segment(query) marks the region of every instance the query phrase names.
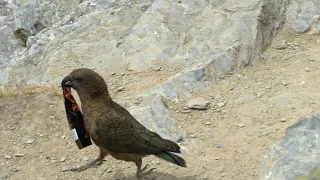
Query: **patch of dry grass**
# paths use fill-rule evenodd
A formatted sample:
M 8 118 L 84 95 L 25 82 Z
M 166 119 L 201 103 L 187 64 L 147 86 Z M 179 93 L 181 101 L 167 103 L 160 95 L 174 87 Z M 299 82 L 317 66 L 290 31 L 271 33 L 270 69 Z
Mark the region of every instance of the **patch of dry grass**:
M 14 97 L 26 95 L 30 95 L 38 93 L 48 93 L 61 94 L 61 89 L 60 89 L 56 86 L 43 85 L 39 84 L 41 85 L 29 85 L 21 87 L 9 88 L 0 89 L 0 98 L 9 97 Z

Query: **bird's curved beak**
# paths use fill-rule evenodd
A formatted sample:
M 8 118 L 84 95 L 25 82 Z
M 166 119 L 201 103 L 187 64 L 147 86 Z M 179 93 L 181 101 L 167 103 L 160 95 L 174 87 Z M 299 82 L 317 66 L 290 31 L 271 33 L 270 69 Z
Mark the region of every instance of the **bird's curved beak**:
M 66 76 L 62 81 L 61 83 L 61 87 L 73 87 L 72 78 L 70 76 Z

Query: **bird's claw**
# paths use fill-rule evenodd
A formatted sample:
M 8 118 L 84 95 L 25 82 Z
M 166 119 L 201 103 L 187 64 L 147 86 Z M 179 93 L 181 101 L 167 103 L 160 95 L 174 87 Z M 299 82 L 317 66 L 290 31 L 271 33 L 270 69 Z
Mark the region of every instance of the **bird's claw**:
M 141 172 L 143 172 L 147 174 L 154 170 L 155 169 L 157 168 L 154 168 L 154 167 L 150 169 L 146 172 L 143 171 L 146 171 L 149 166 L 149 164 L 146 164 L 141 170 Z
M 99 161 L 98 161 L 93 164 L 97 166 L 102 165 L 103 161 L 103 160 Z
M 80 172 L 85 170 L 89 168 L 90 167 L 83 166 L 81 166 L 77 168 L 70 168 L 69 171 L 76 172 Z
M 138 172 L 137 177 L 138 180 L 141 180 L 142 178 L 143 177 L 150 174 L 154 169 L 157 169 L 155 168 L 151 168 L 148 170 L 147 170 L 149 166 L 149 164 L 147 164 Z
M 86 170 L 91 167 L 96 167 L 101 165 L 103 161 L 104 160 L 96 159 L 82 166 L 74 168 L 69 169 L 68 171 L 77 172 L 85 171 Z

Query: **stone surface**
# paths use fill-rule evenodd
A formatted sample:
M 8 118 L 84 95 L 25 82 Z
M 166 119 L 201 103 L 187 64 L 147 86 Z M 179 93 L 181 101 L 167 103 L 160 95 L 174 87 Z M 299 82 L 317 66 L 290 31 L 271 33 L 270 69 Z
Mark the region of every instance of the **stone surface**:
M 312 117 L 301 120 L 297 122 L 288 128 L 287 128 L 285 137 L 279 142 L 273 145 L 268 151 L 265 157 L 265 161 L 261 170 L 260 180 L 277 180 L 282 179 L 291 180 L 295 180 L 297 176 L 307 174 L 315 168 L 320 166 L 319 160 L 320 156 L 320 138 L 320 116 L 312 116 Z
M 166 103 L 167 100 L 163 97 L 159 95 L 158 95 L 154 97 L 149 97 L 138 106 L 133 105 L 133 106 L 128 107 L 129 112 L 138 120 L 145 126 L 149 128 L 151 130 L 155 131 L 160 135 L 165 138 L 168 138 L 177 141 L 182 138 L 183 134 L 180 129 L 177 129 L 174 120 L 171 116 L 167 106 Z
M 287 14 L 287 17 L 286 24 L 298 32 L 305 32 L 312 29 L 317 33 L 319 33 L 320 31 L 320 18 L 319 20 L 320 14 L 320 1 L 316 0 L 311 0 L 307 1 L 303 0 L 292 0 L 288 6 L 286 16 Z
M 110 73 L 120 74 L 126 71 L 164 70 L 167 65 L 173 68 L 178 67 L 182 70 L 155 87 L 140 93 L 137 97 L 142 97 L 142 103 L 138 106 L 130 104 L 127 106 L 138 119 L 142 119 L 143 124 L 168 138 L 177 139 L 183 134 L 177 130 L 169 110 L 162 101 L 164 99 L 176 102 L 193 98 L 193 93 L 211 90 L 214 86 L 217 79 L 236 69 L 253 63 L 270 44 L 272 40 L 284 23 L 286 10 L 289 0 L 246 0 L 240 3 L 234 0 L 222 1 L 193 0 L 181 1 L 159 0 L 143 0 L 139 1 L 125 0 L 116 1 L 112 0 L 88 1 L 77 0 L 60 2 L 44 0 L 36 3 L 30 0 L 23 0 L 12 1 L 0 0 L 0 8 L 4 10 L 0 19 L 1 31 L 0 38 L 5 44 L 0 51 L 0 86 L 19 86 L 41 84 L 59 85 L 62 78 L 75 68 L 85 67 L 94 69 L 104 77 L 110 77 Z M 27 33 L 26 47 L 19 45 L 21 40 L 14 37 L 13 32 L 19 28 L 24 29 Z
M 75 0 L 66 2 L 54 1 L 42 1 L 36 4 L 29 0 L 25 1 L 2 1 L 6 19 L 0 21 L 11 23 L 12 27 L 2 26 L 7 33 L 0 37 L 6 39 L 7 44 L 13 44 L 7 41 L 17 41 L 11 36 L 15 28 L 22 28 L 33 34 L 28 39 L 26 49 L 21 48 L 16 52 L 11 52 L 5 56 L 7 60 L 3 67 L 5 76 L 1 76 L 1 84 L 8 84 L 12 85 L 42 83 L 58 84 L 63 76 L 75 68 L 82 67 L 93 68 L 108 75 L 111 71 L 115 73 L 125 70 L 143 70 L 164 65 L 192 67 L 182 78 L 186 81 L 186 85 L 199 80 L 198 73 L 212 77 L 208 81 L 214 79 L 215 75 L 219 75 L 238 67 L 247 65 L 254 61 L 268 46 L 284 20 L 284 13 L 286 0 L 276 1 L 269 1 L 247 0 L 240 5 L 230 0 L 223 3 L 219 1 L 193 0 L 178 2 L 166 0 L 118 1 L 105 0 L 101 1 L 83 1 Z M 39 31 L 34 27 L 38 22 L 45 27 Z M 5 48 L 4 51 L 13 48 Z
M 210 102 L 206 100 L 203 98 L 194 98 L 196 99 L 191 99 L 188 103 L 188 105 L 187 103 L 188 108 L 192 109 L 205 110 L 209 108 Z

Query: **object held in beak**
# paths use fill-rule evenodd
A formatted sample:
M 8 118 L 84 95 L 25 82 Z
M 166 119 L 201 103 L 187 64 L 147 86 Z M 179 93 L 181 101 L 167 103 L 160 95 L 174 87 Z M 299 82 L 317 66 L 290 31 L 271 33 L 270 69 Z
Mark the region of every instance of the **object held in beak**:
M 92 144 L 91 141 L 89 134 L 85 127 L 82 114 L 75 99 L 74 98 L 71 93 L 71 89 L 72 85 L 70 78 L 67 76 L 68 77 L 64 78 L 61 84 L 63 92 L 63 95 L 66 113 L 69 126 L 70 129 L 74 140 L 79 149 L 81 149 Z

